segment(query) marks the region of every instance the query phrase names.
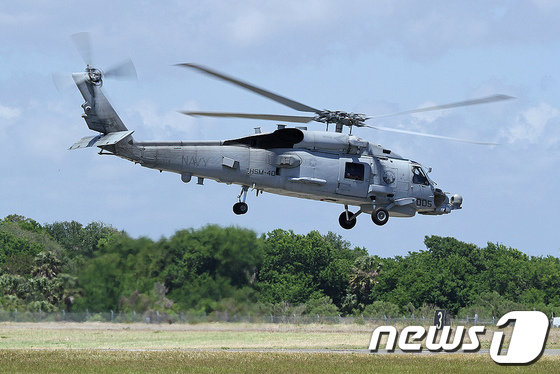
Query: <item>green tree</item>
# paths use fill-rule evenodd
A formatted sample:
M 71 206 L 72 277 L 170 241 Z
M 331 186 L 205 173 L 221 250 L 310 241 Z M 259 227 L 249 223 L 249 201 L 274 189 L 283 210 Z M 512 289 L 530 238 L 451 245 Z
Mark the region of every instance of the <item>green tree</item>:
M 318 291 L 331 298 L 335 305 L 341 306 L 345 296 L 348 283 L 348 275 L 355 259 L 368 253 L 364 249 L 360 248 L 351 249 L 348 243 L 333 234 L 323 236 L 314 230 L 306 235 L 298 235 L 291 232 L 278 229 L 267 234 L 264 240 L 264 248 L 265 254 L 262 266 L 259 270 L 256 287 L 259 293 L 259 300 L 263 302 L 276 303 L 283 301 L 294 304 L 305 303 L 313 292 Z
M 71 257 L 75 257 L 81 255 L 90 258 L 98 248 L 99 240 L 107 237 L 111 234 L 117 231 L 113 228 L 98 222 L 93 222 L 84 227 L 79 222 L 73 221 L 68 222 L 57 222 L 45 225 L 45 230 L 61 245 L 68 250 Z
M 214 225 L 210 225 L 198 230 L 180 230 L 168 240 L 160 244 L 162 248 L 162 254 L 159 266 L 161 270 L 160 276 L 169 290 L 169 297 L 178 303 L 177 307 L 188 308 L 195 308 L 200 301 L 202 309 L 207 310 L 212 303 L 221 299 L 231 297 L 237 289 L 253 285 L 257 275 L 257 270 L 261 263 L 263 253 L 260 241 L 253 231 L 233 227 L 223 228 Z

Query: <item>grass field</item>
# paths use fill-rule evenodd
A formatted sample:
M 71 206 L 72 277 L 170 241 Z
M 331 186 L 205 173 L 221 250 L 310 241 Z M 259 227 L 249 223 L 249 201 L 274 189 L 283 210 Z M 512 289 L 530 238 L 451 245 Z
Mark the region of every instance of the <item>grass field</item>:
M 205 373 L 371 373 L 523 373 L 557 373 L 560 365 L 560 359 L 556 357 L 543 357 L 534 365 L 522 367 L 507 367 L 496 365 L 485 355 L 383 355 L 337 354 L 282 353 L 236 352 L 195 352 L 173 351 L 143 352 L 84 350 L 72 351 L 64 350 L 42 351 L 20 350 L 10 351 L 0 350 L 1 372 L 80 373 L 172 373 L 182 372 Z
M 536 364 L 526 367 L 503 367 L 495 364 L 487 354 L 426 354 L 418 355 L 342 353 L 278 352 L 233 352 L 234 349 L 361 349 L 367 349 L 374 326 L 360 325 L 306 325 L 272 324 L 216 323 L 187 325 L 112 324 L 106 323 L 0 323 L 0 372 L 162 372 L 296 372 L 300 373 L 333 372 L 385 372 L 389 373 L 418 372 L 426 373 L 447 372 L 475 373 L 486 372 L 560 372 L 560 356 L 543 356 Z M 552 328 L 546 348 L 558 348 L 560 341 L 560 331 Z M 488 347 L 491 334 L 482 337 L 483 347 Z

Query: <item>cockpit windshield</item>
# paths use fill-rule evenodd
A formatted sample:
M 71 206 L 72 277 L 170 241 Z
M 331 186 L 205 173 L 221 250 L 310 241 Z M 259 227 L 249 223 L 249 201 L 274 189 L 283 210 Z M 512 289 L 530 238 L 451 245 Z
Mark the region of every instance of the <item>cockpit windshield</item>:
M 423 170 L 420 166 L 413 165 L 412 168 L 413 175 L 412 182 L 415 184 L 431 185 L 428 178 Z

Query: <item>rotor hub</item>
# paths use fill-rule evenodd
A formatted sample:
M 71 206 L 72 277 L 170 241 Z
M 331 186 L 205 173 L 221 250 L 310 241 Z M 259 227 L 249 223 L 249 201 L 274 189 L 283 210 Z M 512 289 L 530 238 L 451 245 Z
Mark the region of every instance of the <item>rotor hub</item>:
M 314 119 L 315 121 L 329 124 L 330 123 L 334 123 L 338 125 L 345 126 L 355 126 L 360 127 L 365 126 L 363 122 L 367 119 L 366 115 L 362 114 L 354 113 L 350 113 L 342 111 L 334 111 L 324 110 L 318 112 Z
M 86 70 L 85 70 L 88 75 L 88 78 L 91 83 L 98 86 L 101 86 L 103 82 L 102 81 L 102 71 L 89 65 L 87 65 Z

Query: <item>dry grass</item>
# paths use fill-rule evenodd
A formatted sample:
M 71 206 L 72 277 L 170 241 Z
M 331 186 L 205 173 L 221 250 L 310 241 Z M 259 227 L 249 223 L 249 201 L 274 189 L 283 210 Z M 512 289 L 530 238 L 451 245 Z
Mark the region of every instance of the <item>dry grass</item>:
M 221 323 L 197 325 L 158 325 L 91 323 L 23 323 L 2 323 L 0 327 L 0 349 L 55 348 L 78 349 L 206 349 L 241 348 L 367 348 L 371 334 L 369 329 L 344 326 L 316 325 L 258 325 Z
M 328 325 L 257 324 L 235 323 L 175 324 L 173 325 L 139 324 L 81 323 L 46 322 L 48 323 L 0 323 L 0 349 L 60 348 L 65 349 L 197 349 L 290 348 L 325 349 L 367 349 L 374 326 L 349 324 Z M 560 329 L 551 329 L 546 348 L 560 348 Z M 494 328 L 490 328 L 480 337 L 482 348 L 489 348 Z M 506 337 L 511 331 L 510 327 L 506 332 Z

